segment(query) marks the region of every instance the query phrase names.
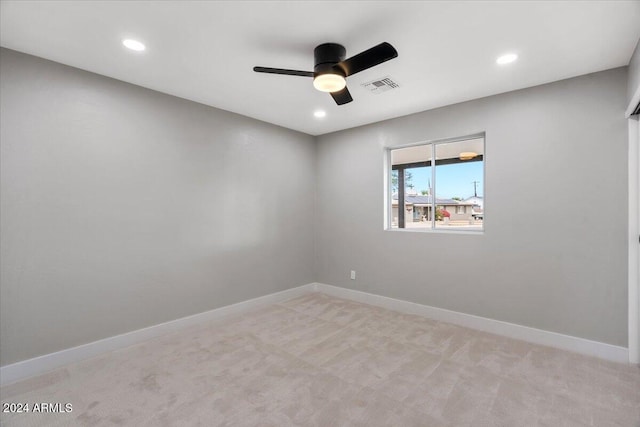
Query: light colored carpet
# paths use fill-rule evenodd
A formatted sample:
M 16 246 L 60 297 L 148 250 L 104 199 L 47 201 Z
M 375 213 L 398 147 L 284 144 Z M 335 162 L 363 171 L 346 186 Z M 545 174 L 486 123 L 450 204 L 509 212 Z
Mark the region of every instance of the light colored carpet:
M 2 402 L 46 402 L 73 403 L 73 412 L 62 414 L 2 414 L 2 426 L 112 426 L 340 426 L 550 426 L 640 426 L 640 369 L 613 363 L 349 301 L 314 293 L 263 308 L 242 316 L 195 327 L 70 366 L 2 389 Z

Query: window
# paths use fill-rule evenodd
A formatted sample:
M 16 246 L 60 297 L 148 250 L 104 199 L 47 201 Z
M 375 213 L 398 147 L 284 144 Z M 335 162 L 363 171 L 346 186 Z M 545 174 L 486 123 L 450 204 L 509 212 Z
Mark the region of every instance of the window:
M 387 228 L 420 231 L 434 230 L 443 231 L 482 231 L 484 219 L 483 207 L 485 142 L 484 134 L 470 137 L 451 139 L 389 149 L 387 209 Z

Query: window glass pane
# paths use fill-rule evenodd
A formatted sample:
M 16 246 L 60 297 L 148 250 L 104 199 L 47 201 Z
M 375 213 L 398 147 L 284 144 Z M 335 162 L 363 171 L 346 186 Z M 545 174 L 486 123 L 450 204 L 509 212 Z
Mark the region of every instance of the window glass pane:
M 391 162 L 392 168 L 390 180 L 391 192 L 391 228 L 399 228 L 424 229 L 431 228 L 431 217 L 430 200 L 432 175 L 431 168 L 431 145 L 421 145 L 391 150 Z M 402 213 L 398 207 L 400 198 L 404 198 L 404 208 Z M 403 173 L 404 181 L 403 192 L 400 188 L 400 173 Z
M 405 168 L 401 165 L 395 165 L 401 169 L 392 170 L 391 177 L 392 204 L 391 215 L 391 228 L 431 228 L 430 190 L 431 174 L 431 167 L 422 166 Z M 398 173 L 404 170 L 404 227 L 402 227 L 400 216 L 398 209 L 399 191 L 399 186 Z
M 482 230 L 484 215 L 482 209 L 483 205 L 484 175 L 484 138 L 467 140 L 448 143 L 436 144 L 435 188 L 436 196 L 435 228 L 451 230 Z

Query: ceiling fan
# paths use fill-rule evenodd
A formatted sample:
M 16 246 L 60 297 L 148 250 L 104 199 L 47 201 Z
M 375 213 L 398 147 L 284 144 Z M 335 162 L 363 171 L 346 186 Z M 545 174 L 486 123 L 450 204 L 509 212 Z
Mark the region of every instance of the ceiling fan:
M 348 103 L 353 100 L 346 85 L 346 78 L 352 75 L 397 57 L 398 53 L 391 44 L 384 42 L 345 60 L 346 50 L 342 45 L 334 43 L 321 44 L 314 49 L 314 72 L 264 67 L 257 66 L 252 69 L 256 72 L 308 77 L 313 77 L 313 85 L 318 91 L 329 92 L 339 106 Z

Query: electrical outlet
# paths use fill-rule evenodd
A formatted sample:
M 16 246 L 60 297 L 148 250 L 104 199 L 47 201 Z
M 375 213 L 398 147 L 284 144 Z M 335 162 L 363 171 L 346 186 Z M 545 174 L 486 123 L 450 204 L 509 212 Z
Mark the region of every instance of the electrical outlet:
M 350 276 L 351 280 L 355 280 L 356 278 L 356 271 L 352 270 Z

